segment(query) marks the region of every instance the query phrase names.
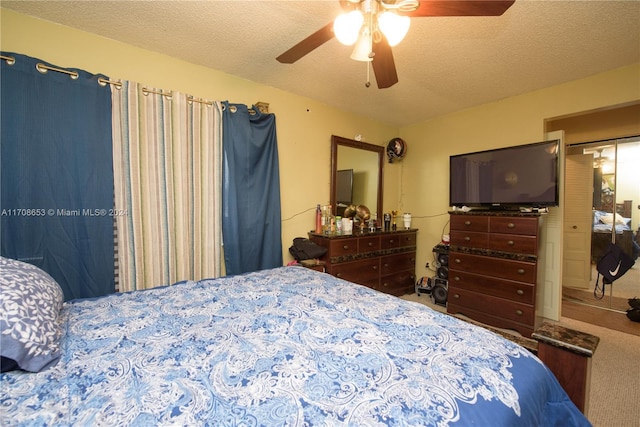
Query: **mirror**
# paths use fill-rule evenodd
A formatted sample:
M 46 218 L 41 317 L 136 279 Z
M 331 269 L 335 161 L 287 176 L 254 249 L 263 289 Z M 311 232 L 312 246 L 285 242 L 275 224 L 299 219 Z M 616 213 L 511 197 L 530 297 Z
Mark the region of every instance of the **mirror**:
M 367 206 L 372 214 L 380 223 L 382 214 L 384 147 L 340 137 L 333 135 L 331 146 L 331 178 L 330 201 L 334 215 L 342 216 L 345 208 L 350 204 L 357 205 L 361 204 Z

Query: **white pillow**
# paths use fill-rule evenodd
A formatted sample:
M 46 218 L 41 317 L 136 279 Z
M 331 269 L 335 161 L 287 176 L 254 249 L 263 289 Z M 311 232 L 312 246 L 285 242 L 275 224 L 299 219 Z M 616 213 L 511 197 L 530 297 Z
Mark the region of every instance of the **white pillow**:
M 600 215 L 600 220 L 603 224 L 612 225 L 614 220 L 614 217 L 612 213 L 607 213 L 601 216 Z M 615 221 L 617 225 L 627 225 L 631 222 L 631 218 L 626 218 L 616 213 L 615 217 Z

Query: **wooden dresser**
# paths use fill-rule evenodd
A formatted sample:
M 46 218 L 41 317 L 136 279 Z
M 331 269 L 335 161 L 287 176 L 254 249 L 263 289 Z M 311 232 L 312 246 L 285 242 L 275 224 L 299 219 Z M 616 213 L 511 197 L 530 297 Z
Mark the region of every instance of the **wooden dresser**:
M 530 337 L 536 327 L 536 292 L 538 273 L 539 214 L 494 212 L 475 212 L 450 212 L 450 227 L 449 280 L 447 312 L 453 314 L 462 314 L 480 322 L 497 327 L 516 330 L 526 337 Z
M 309 233 L 309 239 L 319 245 L 328 249 L 327 253 L 321 259 L 325 264 L 326 272 L 334 276 L 384 292 L 398 296 L 414 292 L 416 278 L 415 273 L 416 251 L 416 229 L 385 232 L 356 232 L 351 235 L 328 235 Z

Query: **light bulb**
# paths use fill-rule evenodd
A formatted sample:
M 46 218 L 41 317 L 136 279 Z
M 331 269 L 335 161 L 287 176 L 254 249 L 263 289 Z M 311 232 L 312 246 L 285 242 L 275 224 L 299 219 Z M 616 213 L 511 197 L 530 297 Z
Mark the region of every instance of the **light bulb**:
M 364 18 L 361 12 L 357 10 L 355 10 L 348 13 L 339 15 L 334 22 L 334 33 L 337 39 L 344 45 L 352 45 L 357 41 Z
M 385 11 L 377 16 L 378 24 L 380 29 L 387 39 L 389 46 L 395 46 L 401 42 L 406 35 L 410 26 L 410 18 L 407 16 L 400 16 L 394 13 Z

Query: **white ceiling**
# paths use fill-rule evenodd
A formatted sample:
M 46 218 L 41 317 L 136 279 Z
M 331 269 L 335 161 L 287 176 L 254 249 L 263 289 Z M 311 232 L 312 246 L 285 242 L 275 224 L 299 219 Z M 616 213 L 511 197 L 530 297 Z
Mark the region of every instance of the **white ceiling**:
M 366 88 L 367 65 L 348 59 L 352 49 L 333 39 L 293 64 L 281 64 L 274 58 L 334 19 L 342 11 L 337 0 L 309 1 L 266 0 L 262 1 L 193 1 L 185 0 L 163 1 L 15 1 L 1 0 L 2 7 L 161 53 L 314 99 L 332 106 L 396 126 L 410 125 L 436 116 L 584 77 L 634 63 L 640 62 L 640 1 L 544 0 L 519 0 L 501 17 L 413 18 L 409 32 L 404 41 L 393 50 L 400 83 L 386 89 L 378 89 L 371 71 L 371 87 Z

